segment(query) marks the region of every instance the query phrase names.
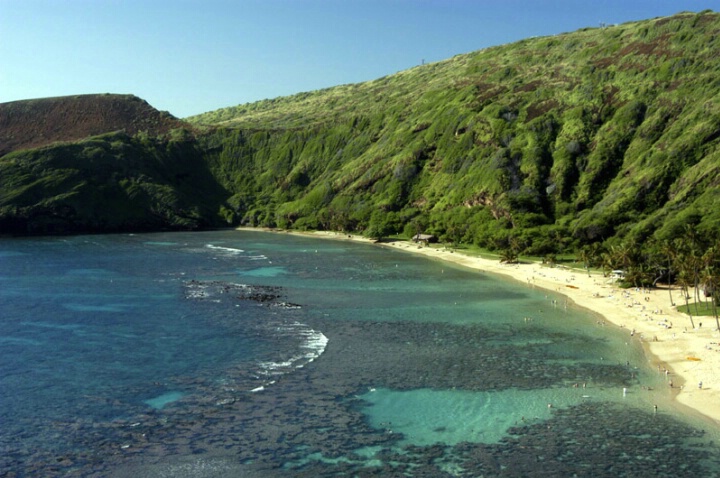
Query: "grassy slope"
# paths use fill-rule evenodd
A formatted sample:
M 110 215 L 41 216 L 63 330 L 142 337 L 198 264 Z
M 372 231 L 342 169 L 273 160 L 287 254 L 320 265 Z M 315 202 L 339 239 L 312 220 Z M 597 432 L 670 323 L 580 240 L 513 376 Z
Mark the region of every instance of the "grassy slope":
M 111 133 L 84 140 L 41 149 L 17 151 L 0 159 L 0 232 L 31 233 L 107 232 L 135 230 L 194 229 L 216 224 L 218 206 L 227 195 L 209 173 L 193 139 L 165 140 L 129 136 L 123 133 Z
M 425 65 L 362 84 L 348 85 L 220 110 L 187 119 L 195 125 L 207 127 L 202 134 L 185 131 L 181 122 L 155 111 L 136 97 L 97 95 L 0 104 L 0 131 L 5 147 L 14 141 L 12 149 L 38 146 L 33 139 L 43 139 L 43 148 L 0 154 L 0 231 L 40 232 L 180 228 L 241 222 L 286 227 L 349 230 L 380 233 L 429 231 L 452 241 L 472 242 L 485 247 L 502 247 L 515 240 L 529 254 L 542 254 L 605 239 L 675 237 L 687 223 L 709 237 L 720 230 L 720 212 L 713 205 L 718 195 L 720 122 L 718 49 L 720 16 L 708 11 L 522 41 Z M 118 130 L 126 131 L 82 140 L 76 138 Z
M 155 109 L 141 99 L 131 95 L 110 95 L 106 94 L 35 99 L 0 104 L 0 233 L 55 233 L 176 229 L 192 229 L 212 224 L 218 220 L 218 206 L 227 195 L 208 172 L 202 151 L 198 150 L 188 124 Z
M 577 243 L 614 237 L 672 237 L 688 222 L 707 234 L 719 230 L 720 214 L 711 206 L 717 194 L 718 140 L 720 136 L 719 69 L 720 16 L 709 11 L 533 39 L 463 55 L 362 84 L 348 85 L 220 110 L 187 119 L 196 124 L 220 127 L 203 139 L 214 171 L 234 196 L 230 201 L 246 222 L 295 227 L 364 229 L 376 222 L 390 223 L 391 228 L 418 227 L 457 239 L 492 245 L 517 237 L 539 250 L 557 248 L 558 238 L 572 236 Z

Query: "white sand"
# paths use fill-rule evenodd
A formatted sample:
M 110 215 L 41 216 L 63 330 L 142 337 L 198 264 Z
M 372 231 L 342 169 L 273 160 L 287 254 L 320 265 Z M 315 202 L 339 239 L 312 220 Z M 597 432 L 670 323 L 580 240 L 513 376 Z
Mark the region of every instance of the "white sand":
M 506 265 L 498 261 L 469 256 L 447 250 L 442 247 L 422 247 L 410 242 L 397 241 L 379 244 L 386 247 L 436 258 L 486 272 L 502 274 L 528 285 L 562 293 L 580 306 L 602 315 L 608 322 L 627 329 L 634 339 L 641 340 L 649 353 L 649 359 L 653 365 L 669 369 L 678 402 L 697 411 L 720 425 L 720 333 L 716 329 L 715 319 L 711 317 L 700 317 L 694 318 L 697 329 L 692 329 L 689 317 L 677 311 L 671 304 L 668 289 L 657 289 L 642 291 L 631 289 L 619 289 L 600 273 L 588 274 L 580 269 L 552 268 L 533 263 Z M 366 238 L 331 232 L 301 233 L 302 235 L 367 242 L 372 242 Z M 684 304 L 682 292 L 678 289 L 671 291 L 676 304 Z M 702 390 L 698 386 L 702 381 Z

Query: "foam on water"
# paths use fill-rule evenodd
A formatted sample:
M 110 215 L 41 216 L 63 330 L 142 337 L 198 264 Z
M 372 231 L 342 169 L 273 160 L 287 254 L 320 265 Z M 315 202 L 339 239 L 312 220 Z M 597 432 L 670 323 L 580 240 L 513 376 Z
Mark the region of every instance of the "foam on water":
M 20 257 L 21 256 L 25 255 L 27 254 L 18 251 L 6 250 L 4 251 L 0 251 L 0 258 Z
M 208 244 L 204 247 L 210 249 L 227 253 L 235 255 L 244 253 L 245 251 L 241 249 L 221 246 L 217 246 L 212 244 Z
M 66 275 L 70 276 L 93 277 L 98 277 L 102 276 L 109 277 L 114 275 L 112 271 L 100 268 L 74 268 L 76 269 L 71 269 L 66 272 Z
M 5 336 L 0 336 L 0 343 L 12 344 L 17 345 L 24 345 L 39 346 L 43 345 L 43 342 L 36 340 L 24 338 Z
M 133 307 L 127 304 L 117 304 L 95 305 L 81 304 L 73 303 L 68 304 L 64 304 L 63 307 L 69 310 L 79 312 L 100 312 L 119 313 L 126 312 Z
M 317 359 L 324 352 L 328 342 L 328 338 L 321 332 L 314 330 L 306 325 L 298 322 L 294 322 L 286 325 L 277 327 L 277 330 L 284 333 L 302 337 L 303 341 L 299 348 L 299 352 L 287 360 L 279 361 L 265 361 L 259 363 L 260 371 L 261 374 L 272 377 L 288 373 L 295 369 L 301 368 Z
M 246 270 L 241 270 L 237 273 L 244 276 L 253 277 L 276 277 L 283 274 L 287 274 L 287 269 L 283 267 L 275 266 L 271 267 L 263 267 L 254 269 Z
M 645 433 L 656 417 L 669 416 L 664 403 L 649 401 L 647 386 L 665 379 L 643 365 L 648 360 L 627 333 L 613 334 L 569 310 L 552 307 L 545 293 L 503 284 L 486 276 L 373 247 L 291 237 L 222 231 L 209 233 L 92 237 L 92 244 L 84 238 L 40 239 L 9 242 L 10 248 L 29 252 L 28 257 L 2 259 L 10 280 L 0 293 L 0 349 L 7 351 L 0 363 L 0 449 L 0 469 L 20 470 L 19 476 L 50 476 L 36 470 L 87 471 L 86 476 L 204 476 L 205 470 L 218 476 L 255 476 L 236 472 L 243 467 L 267 466 L 267 470 L 308 465 L 319 470 L 298 470 L 308 476 L 359 476 L 367 466 L 385 467 L 367 472 L 379 474 L 400 461 L 408 465 L 394 475 L 411 474 L 415 466 L 431 468 L 454 453 L 431 444 L 459 444 L 460 460 L 478 459 L 491 451 L 501 467 L 524 452 L 507 447 L 509 432 L 525 434 L 542 451 L 545 437 L 560 439 L 544 423 L 572 424 L 577 417 L 586 417 L 584 424 L 598 422 L 599 452 L 628 423 Z M 614 407 L 601 419 L 595 414 L 604 404 L 621 402 L 647 410 L 660 403 L 659 414 L 630 412 L 613 421 Z M 659 421 L 651 442 L 676 446 Z M 644 441 L 626 449 L 631 456 L 651 455 Z M 552 460 L 560 453 L 583 453 L 556 440 Z M 572 387 L 575 380 L 588 381 L 588 389 Z M 448 473 L 460 473 L 457 463 L 447 463 Z M 575 436 L 583 447 L 588 441 L 580 429 Z M 472 444 L 480 444 L 482 453 L 471 457 Z M 605 443 L 603 422 L 613 426 Z M 328 347 L 328 337 L 339 346 Z
M 304 323 L 293 319 L 281 312 L 274 312 L 271 316 L 250 326 L 255 327 L 257 337 L 264 336 L 272 337 L 275 351 L 272 355 L 280 355 L 280 359 L 263 360 L 256 363 L 258 368 L 255 373 L 260 377 L 265 377 L 261 385 L 254 386 L 250 391 L 255 392 L 263 391 L 277 380 L 278 376 L 284 375 L 311 363 L 323 353 L 328 343 L 328 338 L 321 332 L 316 330 Z M 186 282 L 185 298 L 207 303 L 228 303 L 238 307 L 241 302 L 252 302 L 270 309 L 290 312 L 303 309 L 300 305 L 282 300 L 282 289 L 278 287 L 260 286 L 220 281 L 201 281 L 194 280 Z
M 26 321 L 19 323 L 24 326 L 36 327 L 41 328 L 63 330 L 71 330 L 71 331 L 79 329 L 84 326 L 81 324 L 62 324 L 40 321 L 32 321 L 34 322 Z
M 208 289 L 209 286 L 207 284 L 197 283 L 191 288 L 186 288 L 185 297 L 187 299 L 203 300 L 209 298 L 210 296 Z

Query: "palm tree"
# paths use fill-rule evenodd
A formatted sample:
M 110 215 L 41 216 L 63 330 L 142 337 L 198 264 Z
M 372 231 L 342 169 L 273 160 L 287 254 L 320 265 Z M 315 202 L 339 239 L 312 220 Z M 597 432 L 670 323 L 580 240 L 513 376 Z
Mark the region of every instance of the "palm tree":
M 677 241 L 664 240 L 660 245 L 660 252 L 666 257 L 667 263 L 667 284 L 671 305 L 671 306 L 675 306 L 675 304 L 672 295 L 672 278 L 674 270 L 674 265 L 676 261 L 679 247 Z
M 602 266 L 602 255 L 604 251 L 603 247 L 600 243 L 596 242 L 591 244 L 590 245 L 588 251 L 588 258 L 590 267 L 595 267 Z
M 700 289 L 700 275 L 703 263 L 700 251 L 700 241 L 694 227 L 688 224 L 684 229 L 684 235 L 682 239 L 685 245 L 686 252 L 685 257 L 684 264 L 692 274 L 692 283 L 694 287 L 694 301 L 696 315 L 698 315 L 698 303 L 700 300 L 699 287 Z
M 692 282 L 691 276 L 692 272 L 688 269 L 681 269 L 678 278 L 678 283 L 682 289 L 684 298 L 686 303 L 686 309 L 691 322 L 692 328 L 695 329 L 693 318 L 689 306 L 689 292 L 688 290 Z
M 648 285 L 653 283 L 652 279 L 653 277 L 649 259 L 645 257 L 640 260 L 629 269 L 630 273 L 627 280 L 632 283 L 637 287 Z
M 608 275 L 608 272 L 613 270 L 613 260 L 611 252 L 608 251 L 601 254 L 601 264 L 603 271 L 603 275 L 606 276 Z
M 509 263 L 507 264 L 514 263 L 518 263 L 518 254 L 511 248 L 506 248 L 501 251 L 500 256 L 500 262 Z
M 718 295 L 718 288 L 720 285 L 720 267 L 717 266 L 720 262 L 720 248 L 718 248 L 720 240 L 716 245 L 708 249 L 703 256 L 702 260 L 704 268 L 703 281 L 705 296 L 710 296 L 712 309 L 716 322 L 717 329 L 720 330 L 720 320 L 718 317 L 718 309 L 717 305 Z
M 686 259 L 692 275 L 694 306 L 696 315 L 699 315 L 698 305 L 700 301 L 700 294 L 699 292 L 700 288 L 702 265 L 702 259 L 699 255 L 699 251 L 697 249 L 693 249 L 690 254 Z
M 525 241 L 515 236 L 511 236 L 508 241 L 510 249 L 517 255 L 527 247 Z
M 689 289 L 693 287 L 693 293 L 695 310 L 696 316 L 699 313 L 697 307 L 699 299 L 699 281 L 701 266 L 702 264 L 699 256 L 697 236 L 692 228 L 686 228 L 683 236 L 675 241 L 677 248 L 675 259 L 675 268 L 682 278 L 684 286 L 684 295 L 687 301 L 689 298 Z
M 713 316 L 715 317 L 717 329 L 720 330 L 720 320 L 718 319 L 717 296 L 717 288 L 720 283 L 717 273 L 707 268 L 704 272 L 702 279 L 706 297 L 709 295 L 711 299 L 711 304 Z
M 589 278 L 590 276 L 591 251 L 589 245 L 586 245 L 581 248 L 579 256 L 580 260 L 582 261 L 587 272 Z
M 633 270 L 639 262 L 636 257 L 637 253 L 637 244 L 633 241 L 628 241 L 617 245 L 611 246 L 609 251 L 604 257 L 604 267 L 609 267 L 610 270 L 617 269 L 623 270 L 626 278 L 630 279 L 637 280 L 639 271 Z

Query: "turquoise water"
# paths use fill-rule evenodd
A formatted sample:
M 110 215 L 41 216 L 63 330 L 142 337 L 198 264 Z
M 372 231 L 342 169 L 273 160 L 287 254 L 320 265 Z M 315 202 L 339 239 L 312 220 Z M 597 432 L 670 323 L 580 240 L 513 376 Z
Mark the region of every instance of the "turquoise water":
M 593 316 L 553 294 L 443 263 L 376 246 L 259 232 L 221 232 L 10 239 L 0 240 L 0 469 L 23 476 L 335 476 L 339 474 L 461 476 L 716 476 L 718 467 L 717 431 L 698 417 L 672 405 L 666 381 L 626 330 L 605 326 Z
M 537 422 L 548 420 L 552 413 L 552 407 L 568 407 L 590 399 L 590 395 L 579 392 L 573 396 L 561 389 L 523 390 L 510 389 L 499 391 L 475 392 L 421 389 L 409 391 L 396 391 L 381 389 L 370 392 L 362 397 L 370 403 L 367 412 L 374 427 L 384 428 L 393 433 L 401 433 L 403 437 L 402 444 L 429 445 L 437 443 L 454 444 L 469 441 L 491 444 L 498 443 L 507 435 L 511 427 L 527 422 Z
M 182 398 L 185 394 L 179 391 L 171 391 L 144 401 L 148 405 L 155 409 L 161 410 L 167 405 L 176 401 Z

